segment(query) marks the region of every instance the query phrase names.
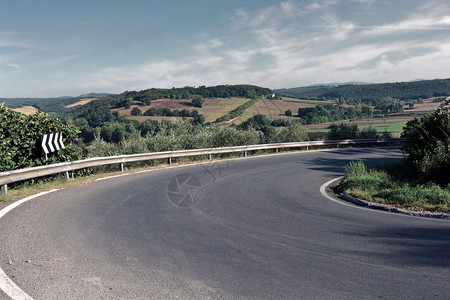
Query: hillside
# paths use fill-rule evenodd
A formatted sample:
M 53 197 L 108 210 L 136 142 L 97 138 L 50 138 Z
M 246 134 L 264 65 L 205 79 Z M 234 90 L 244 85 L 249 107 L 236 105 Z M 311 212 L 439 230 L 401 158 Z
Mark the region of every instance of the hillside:
M 273 91 L 278 94 L 297 98 L 312 99 L 338 99 L 342 97 L 352 102 L 365 102 L 387 97 L 397 98 L 402 100 L 446 96 L 450 96 L 450 79 L 437 79 L 433 80 L 427 80 L 410 82 L 390 83 L 368 84 L 356 84 L 332 85 L 309 86 L 285 89 L 277 89 Z

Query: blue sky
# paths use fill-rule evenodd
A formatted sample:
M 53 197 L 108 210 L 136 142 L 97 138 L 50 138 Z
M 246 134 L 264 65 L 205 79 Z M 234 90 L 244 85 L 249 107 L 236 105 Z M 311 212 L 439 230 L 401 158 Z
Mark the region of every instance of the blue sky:
M 162 1 L 144 0 L 16 0 L 12 1 L 2 0 L 0 14 L 0 97 L 36 97 L 75 96 L 90 92 L 103 92 L 118 93 L 155 87 L 166 88 L 198 85 L 239 84 L 252 84 L 272 88 L 287 88 L 321 83 L 354 81 L 375 82 L 390 82 L 450 77 L 450 0 L 417 1 L 413 0 L 293 0 L 279 1 L 257 0 L 166 0 Z

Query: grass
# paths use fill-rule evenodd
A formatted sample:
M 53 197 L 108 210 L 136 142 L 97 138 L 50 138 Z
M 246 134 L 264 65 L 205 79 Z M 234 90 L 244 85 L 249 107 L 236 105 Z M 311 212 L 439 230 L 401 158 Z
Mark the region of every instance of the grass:
M 223 115 L 224 115 L 235 109 L 239 106 L 247 102 L 249 100 L 246 98 L 232 98 L 230 99 L 207 99 L 202 108 L 196 108 L 200 114 L 204 115 L 206 122 L 212 122 Z
M 406 122 L 399 122 L 395 123 L 377 124 L 368 125 L 365 125 L 359 126 L 360 130 L 366 128 L 372 127 L 372 128 L 376 129 L 377 132 L 392 132 L 390 133 L 397 132 L 403 132 L 403 130 L 406 124 Z
M 406 166 L 402 164 L 398 164 L 385 168 L 377 170 L 368 169 L 360 160 L 359 162 L 351 162 L 346 168 L 346 177 L 341 186 L 342 190 L 351 195 L 368 201 L 402 207 L 412 210 L 421 211 L 425 210 L 429 211 L 450 212 L 450 185 L 446 188 L 440 186 L 432 183 L 420 184 L 410 177 Z
M 246 109 L 242 115 L 234 120 L 233 123 L 237 125 L 245 121 L 249 118 L 255 115 L 260 114 L 267 116 L 269 119 L 273 120 L 282 118 L 293 119 L 298 119 L 295 117 L 288 117 L 284 114 L 289 109 L 295 116 L 299 108 L 310 107 L 314 107 L 316 104 L 309 104 L 295 101 L 295 102 L 286 101 L 282 100 L 274 100 L 262 99 L 256 103 L 252 106 Z
M 45 191 L 80 185 L 93 181 L 99 178 L 106 177 L 118 174 L 118 172 L 109 172 L 105 173 L 89 175 L 68 180 L 63 177 L 63 175 L 56 177 L 51 180 L 32 182 L 28 181 L 13 188 L 8 188 L 8 195 L 0 195 L 0 203 L 3 202 L 13 201 L 19 199 L 32 195 Z
M 132 119 L 137 119 L 141 122 L 146 119 L 155 119 L 159 120 L 166 119 L 173 119 L 173 117 L 161 117 L 157 118 L 145 116 L 138 116 L 141 118 L 133 118 L 131 115 L 132 108 L 137 107 L 141 109 L 143 113 L 150 108 L 155 107 L 155 108 L 166 107 L 172 110 L 177 109 L 179 110 L 186 109 L 190 111 L 196 110 L 205 117 L 205 122 L 212 122 L 221 116 L 226 114 L 235 109 L 239 106 L 247 102 L 250 99 L 244 98 L 219 98 L 207 99 L 201 108 L 192 106 L 190 100 L 185 100 L 161 99 L 152 101 L 152 105 L 141 107 L 135 103 L 128 109 L 123 108 L 115 109 L 110 109 L 113 111 L 118 111 L 122 115 Z

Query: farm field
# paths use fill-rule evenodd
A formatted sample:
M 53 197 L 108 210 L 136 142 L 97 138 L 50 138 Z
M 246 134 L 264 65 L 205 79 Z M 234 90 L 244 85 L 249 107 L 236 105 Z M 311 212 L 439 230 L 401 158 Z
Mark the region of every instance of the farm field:
M 97 98 L 82 98 L 84 99 L 80 99 L 79 101 L 65 106 L 66 108 L 70 108 L 80 105 L 84 105 L 90 102 L 99 99 Z
M 38 111 L 38 109 L 32 106 L 23 106 L 19 108 L 12 109 L 13 111 L 21 113 L 27 115 L 31 115 Z
M 218 99 L 207 99 L 201 108 L 196 108 L 191 105 L 191 100 L 186 99 L 182 100 L 165 99 L 155 100 L 148 106 L 141 106 L 134 104 L 128 109 L 121 108 L 112 110 L 117 111 L 123 116 L 141 122 L 147 119 L 160 121 L 164 119 L 175 120 L 181 120 L 181 117 L 149 116 L 131 116 L 131 111 L 134 107 L 138 107 L 144 112 L 150 108 L 168 108 L 172 110 L 177 109 L 198 110 L 200 114 L 204 115 L 206 122 L 213 122 L 219 117 L 228 113 L 249 100 L 245 98 L 222 98 Z M 393 137 L 399 137 L 407 121 L 417 116 L 418 117 L 426 113 L 433 111 L 439 106 L 440 102 L 434 102 L 434 98 L 424 99 L 424 103 L 415 105 L 413 109 L 405 109 L 403 113 L 393 114 L 387 118 L 377 117 L 367 119 L 334 121 L 335 125 L 343 122 L 357 125 L 361 130 L 370 126 L 381 132 L 387 131 L 391 133 Z M 299 108 L 312 107 L 317 105 L 336 102 L 331 100 L 327 101 L 305 100 L 283 97 L 282 100 L 275 100 L 263 99 L 259 101 L 254 105 L 245 110 L 241 116 L 226 123 L 238 125 L 256 114 L 262 114 L 273 120 L 281 118 L 291 119 L 296 120 L 296 117 L 289 117 L 285 116 L 285 110 L 291 110 L 294 116 L 296 115 Z M 312 134 L 320 135 L 328 132 L 328 128 L 333 122 L 303 125 L 305 129 Z
M 311 107 L 315 107 L 319 103 L 323 104 L 327 102 L 321 101 L 306 101 L 300 100 L 296 101 L 286 100 L 283 97 L 283 100 L 272 100 L 264 99 L 259 101 L 254 105 L 244 111 L 243 115 L 233 120 L 233 124 L 239 124 L 245 121 L 249 118 L 257 114 L 261 114 L 266 116 L 270 119 L 273 120 L 281 118 L 290 118 L 295 119 L 295 117 L 289 117 L 285 116 L 285 111 L 290 110 L 292 111 L 293 115 L 296 115 L 299 108 Z
M 158 116 L 131 116 L 126 117 L 131 120 L 136 120 L 140 123 L 141 123 L 146 120 L 155 120 L 159 122 L 160 122 L 163 120 L 175 120 L 179 121 L 183 119 L 182 117 L 176 117 Z M 187 118 L 188 120 L 193 118 Z
M 140 116 L 137 118 L 131 115 L 131 111 L 134 107 L 138 107 L 144 112 L 151 108 L 168 108 L 172 110 L 177 109 L 179 110 L 186 109 L 190 111 L 196 110 L 205 117 L 206 122 L 212 122 L 221 116 L 228 113 L 249 100 L 245 98 L 218 98 L 216 99 L 207 99 L 201 108 L 192 106 L 191 100 L 181 100 L 165 99 L 155 100 L 151 102 L 151 105 L 147 106 L 131 105 L 129 109 L 121 108 L 113 108 L 112 111 L 118 111 L 120 115 L 125 116 L 130 119 L 134 119 L 141 122 L 146 119 L 162 120 L 163 119 L 180 119 L 182 118 L 168 117 L 158 117 Z

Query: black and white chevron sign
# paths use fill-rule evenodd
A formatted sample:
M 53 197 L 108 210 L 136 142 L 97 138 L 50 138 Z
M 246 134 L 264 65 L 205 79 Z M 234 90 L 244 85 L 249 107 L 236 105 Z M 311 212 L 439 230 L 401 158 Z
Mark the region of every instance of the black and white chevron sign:
M 43 154 L 47 155 L 49 153 L 62 149 L 66 148 L 65 147 L 62 140 L 62 134 L 59 132 L 55 133 L 46 134 L 41 136 L 41 142 L 42 150 Z

